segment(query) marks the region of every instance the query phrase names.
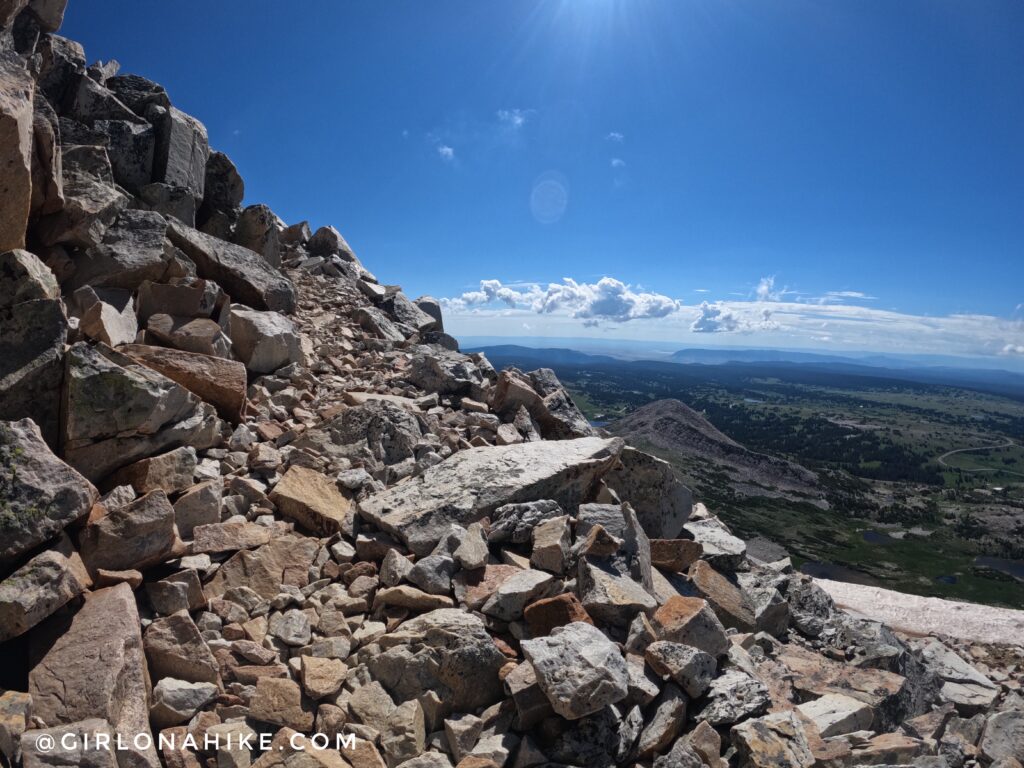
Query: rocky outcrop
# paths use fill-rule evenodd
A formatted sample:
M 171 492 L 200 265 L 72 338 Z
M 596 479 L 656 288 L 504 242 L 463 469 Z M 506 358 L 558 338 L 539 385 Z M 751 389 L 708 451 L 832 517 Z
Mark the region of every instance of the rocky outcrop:
M 14 766 L 438 768 L 847 766 L 878 764 L 1012 767 L 1020 759 L 1022 650 L 910 636 L 841 610 L 817 582 L 791 572 L 789 562 L 759 563 L 723 521 L 693 499 L 668 464 L 591 428 L 551 370 L 496 372 L 482 354 L 463 354 L 445 330 L 439 302 L 378 282 L 336 228 L 283 223 L 264 203 L 242 208 L 244 184 L 230 158 L 210 148 L 203 124 L 176 108 L 164 88 L 111 62 L 88 65 L 82 46 L 53 34 L 63 13 L 63 0 L 0 0 L 0 157 L 15 164 L 0 209 L 11 243 L 0 246 L 0 553 L 0 644 L 5 690 L 0 696 L 0 764 Z M 692 412 L 664 421 L 647 410 L 637 420 L 677 438 L 680 418 L 744 472 L 765 469 L 761 459 L 706 432 Z M 44 749 L 47 737 L 124 736 L 130 750 Z M 353 749 L 312 749 L 322 737 L 355 736 Z M 137 737 L 159 733 L 195 741 L 154 747 Z M 883 594 L 870 609 L 881 612 L 913 605 Z M 782 465 L 771 467 L 795 486 L 814 482 Z

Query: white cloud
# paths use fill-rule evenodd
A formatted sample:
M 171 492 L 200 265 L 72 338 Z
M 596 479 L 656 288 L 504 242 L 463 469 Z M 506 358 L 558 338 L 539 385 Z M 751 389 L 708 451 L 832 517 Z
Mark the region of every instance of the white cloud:
M 538 284 L 504 285 L 498 280 L 481 280 L 478 290 L 464 292 L 461 296 L 442 300 L 448 307 L 457 311 L 470 307 L 499 304 L 511 309 L 526 309 L 539 314 L 563 313 L 591 327 L 603 321 L 621 323 L 641 319 L 663 318 L 674 312 L 682 305 L 666 295 L 634 289 L 621 281 L 610 277 L 603 277 L 595 283 L 580 283 L 570 278 L 564 278 L 562 283 L 549 283 L 545 288 Z
M 740 321 L 734 313 L 727 308 L 723 307 L 721 303 L 711 304 L 705 301 L 699 306 L 699 316 L 690 324 L 690 331 L 698 333 L 736 332 L 740 327 Z
M 846 299 L 867 300 L 877 300 L 877 297 L 869 295 L 863 292 L 843 290 L 844 291 L 829 291 L 825 293 L 825 298 L 837 300 L 841 301 Z
M 534 112 L 534 110 L 528 109 L 502 109 L 497 112 L 498 121 L 517 129 L 523 126 Z
M 775 276 L 762 277 L 755 290 L 755 295 L 759 301 L 778 301 L 782 298 L 783 291 L 776 291 L 774 287 L 775 281 Z
M 617 143 L 623 143 L 625 138 L 624 134 L 616 131 L 612 131 L 605 136 L 606 140 L 611 141 Z
M 619 158 L 612 158 L 610 162 L 611 167 L 617 169 L 621 169 L 626 167 L 626 163 L 623 159 Z
M 701 293 L 701 294 L 710 292 L 710 289 L 702 288 L 697 288 L 692 290 L 696 293 Z
M 1015 344 L 1009 343 L 1004 346 L 1000 352 L 1001 355 L 1008 356 L 1024 356 L 1024 344 Z
M 442 144 L 437 147 L 438 156 L 445 162 L 450 162 L 454 160 L 455 154 L 455 150 L 450 146 Z

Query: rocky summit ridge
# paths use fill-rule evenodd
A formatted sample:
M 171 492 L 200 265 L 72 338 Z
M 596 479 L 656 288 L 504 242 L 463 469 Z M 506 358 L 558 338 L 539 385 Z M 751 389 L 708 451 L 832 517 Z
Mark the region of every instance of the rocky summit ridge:
M 336 228 L 283 223 L 265 204 L 243 207 L 244 181 L 227 156 L 211 149 L 201 121 L 175 108 L 163 87 L 106 61 L 88 64 L 82 46 L 57 34 L 67 0 L 0 0 L 0 676 L 0 763 L 7 766 L 223 768 L 475 768 L 553 766 L 742 767 L 895 765 L 1020 767 L 1024 754 L 1022 649 L 906 635 L 837 609 L 827 593 L 784 561 L 763 564 L 677 481 L 667 464 L 591 428 L 550 370 L 496 372 L 482 355 L 461 355 L 433 298 L 412 299 L 368 272 Z M 85 748 L 85 738 L 123 736 L 125 749 Z M 356 737 L 342 748 L 312 748 L 340 733 Z

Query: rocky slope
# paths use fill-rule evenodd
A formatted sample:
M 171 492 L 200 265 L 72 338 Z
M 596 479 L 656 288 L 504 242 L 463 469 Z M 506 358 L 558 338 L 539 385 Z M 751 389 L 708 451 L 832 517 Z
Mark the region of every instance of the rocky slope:
M 592 430 L 549 370 L 497 372 L 480 356 L 459 354 L 433 299 L 412 300 L 368 272 L 336 229 L 284 224 L 263 204 L 242 208 L 243 180 L 225 155 L 210 150 L 202 123 L 174 108 L 165 89 L 110 62 L 88 65 L 81 46 L 58 35 L 63 0 L 0 0 L 0 599 L 0 762 L 9 766 L 333 768 L 599 766 L 1019 765 L 1024 756 L 1021 653 L 900 637 L 882 625 L 839 612 L 826 592 L 782 563 L 762 564 L 676 481 L 665 463 Z

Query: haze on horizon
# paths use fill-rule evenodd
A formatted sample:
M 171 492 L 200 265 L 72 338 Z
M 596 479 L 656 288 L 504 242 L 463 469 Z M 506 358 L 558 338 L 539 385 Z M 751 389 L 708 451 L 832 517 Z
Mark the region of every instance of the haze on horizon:
M 335 224 L 381 281 L 445 300 L 448 328 L 456 335 L 650 340 L 681 347 L 726 346 L 991 356 L 994 364 L 1019 365 L 1024 356 L 1024 47 L 1024 6 L 1015 0 L 828 3 L 797 1 L 556 0 L 482 4 L 469 0 L 309 4 L 308 8 L 228 0 L 206 5 L 105 0 L 69 5 L 63 33 L 84 43 L 89 59 L 117 57 L 125 69 L 165 83 L 175 103 L 204 120 L 214 147 L 229 154 L 247 178 L 246 203 L 265 202 L 290 224 L 304 212 L 314 225 Z M 192 54 L 182 56 L 180 36 L 156 34 L 160 29 L 188 30 Z

